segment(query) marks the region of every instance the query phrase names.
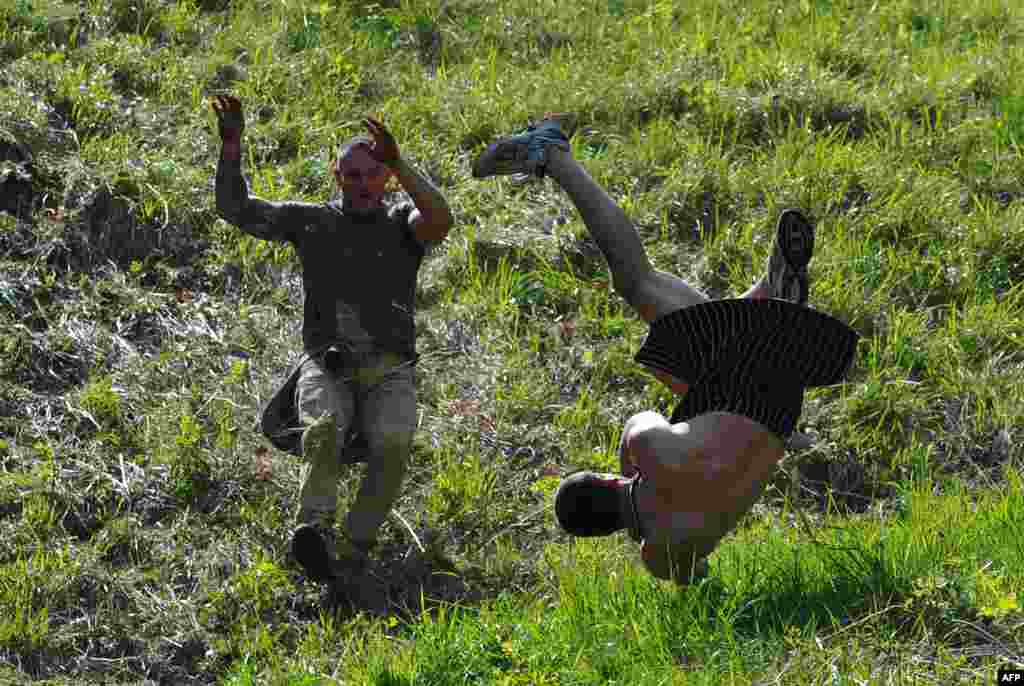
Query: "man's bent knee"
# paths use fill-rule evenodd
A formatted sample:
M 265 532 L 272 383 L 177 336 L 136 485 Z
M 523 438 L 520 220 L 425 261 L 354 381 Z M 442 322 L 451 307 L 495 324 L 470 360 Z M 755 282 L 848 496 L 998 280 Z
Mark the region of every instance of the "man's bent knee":
M 626 422 L 623 429 L 623 444 L 626 451 L 630 454 L 636 454 L 637 450 L 645 449 L 647 442 L 641 439 L 653 429 L 660 427 L 668 428 L 670 424 L 663 415 L 653 411 L 645 411 L 632 415 Z
M 367 436 L 367 444 L 371 455 L 403 460 L 407 459 L 411 450 L 413 434 L 405 427 L 379 430 Z
M 634 430 L 660 424 L 669 424 L 664 415 L 654 411 L 643 411 L 629 417 L 626 422 L 626 430 L 632 429 Z
M 302 433 L 300 442 L 302 453 L 307 459 L 329 453 L 333 455 L 337 450 L 339 439 L 338 416 L 334 413 L 324 413 L 318 420 L 308 423 Z

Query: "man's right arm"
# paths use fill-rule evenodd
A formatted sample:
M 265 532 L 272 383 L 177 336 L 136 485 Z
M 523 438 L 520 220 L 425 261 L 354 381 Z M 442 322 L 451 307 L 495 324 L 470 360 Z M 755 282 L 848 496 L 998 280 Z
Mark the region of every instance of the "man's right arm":
M 251 195 L 241 169 L 241 142 L 226 141 L 223 145 L 216 176 L 215 192 L 217 213 L 220 217 L 245 232 L 262 239 L 284 241 L 295 239 L 297 226 L 307 222 L 309 216 L 320 207 L 310 203 L 288 202 L 270 202 Z
M 320 206 L 308 203 L 286 202 L 269 202 L 251 195 L 241 169 L 242 135 L 245 127 L 241 102 L 233 96 L 216 96 L 211 104 L 218 118 L 218 126 L 222 144 L 215 185 L 216 205 L 219 216 L 247 233 L 266 240 L 295 240 L 297 226 L 310 222 Z

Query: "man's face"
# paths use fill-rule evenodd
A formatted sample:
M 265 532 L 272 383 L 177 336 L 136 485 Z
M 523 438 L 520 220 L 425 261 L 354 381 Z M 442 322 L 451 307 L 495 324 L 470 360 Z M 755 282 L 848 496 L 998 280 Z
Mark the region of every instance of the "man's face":
M 344 201 L 347 208 L 360 212 L 370 212 L 381 207 L 388 180 L 392 173 L 389 168 L 375 160 L 363 144 L 352 147 L 339 161 L 335 173 L 338 186 L 344 196 Z

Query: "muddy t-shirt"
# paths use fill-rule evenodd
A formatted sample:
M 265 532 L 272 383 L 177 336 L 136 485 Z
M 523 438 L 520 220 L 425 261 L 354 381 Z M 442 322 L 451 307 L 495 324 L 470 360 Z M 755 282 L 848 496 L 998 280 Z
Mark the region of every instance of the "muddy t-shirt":
M 326 203 L 271 202 L 250 196 L 238 162 L 220 160 L 216 183 L 217 207 L 221 217 L 246 232 L 263 239 L 293 242 L 303 266 L 304 302 L 303 344 L 307 352 L 337 341 L 343 341 L 362 351 L 380 350 L 415 356 L 414 312 L 416 279 L 426 249 L 413 234 L 408 220 L 414 206 L 407 202 L 394 204 L 369 215 L 343 212 L 340 199 Z

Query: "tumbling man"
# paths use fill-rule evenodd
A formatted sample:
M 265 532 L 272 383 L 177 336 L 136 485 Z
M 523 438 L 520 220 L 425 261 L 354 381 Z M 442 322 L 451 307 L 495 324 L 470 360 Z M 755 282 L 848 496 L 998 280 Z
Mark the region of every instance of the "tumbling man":
M 278 447 L 303 455 L 310 467 L 300 491 L 299 523 L 292 540 L 292 553 L 311 579 L 325 581 L 339 577 L 360 581 L 380 528 L 397 498 L 407 467 L 416 421 L 414 304 L 417 274 L 427 249 L 445 238 L 453 223 L 452 214 L 441 192 L 402 158 L 396 140 L 381 122 L 368 118 L 364 122 L 371 135 L 355 137 L 340 148 L 332 168 L 341 196 L 325 203 L 271 202 L 250 195 L 241 170 L 241 142 L 244 124 L 241 102 L 233 96 L 217 96 L 212 103 L 223 144 L 216 177 L 216 204 L 220 217 L 260 239 L 291 242 L 301 259 L 304 285 L 303 358 L 262 412 L 261 428 Z M 358 436 L 365 451 L 366 472 L 342 528 L 334 528 L 341 464 L 352 461 L 351 436 Z M 384 200 L 388 182 L 394 176 L 413 201 L 388 205 Z
M 814 228 L 800 210 L 785 210 L 778 219 L 775 242 L 765 275 L 740 298 L 712 301 L 682 280 L 652 268 L 638 235 L 625 213 L 573 158 L 562 116 L 551 115 L 524 133 L 500 139 L 481 154 L 472 168 L 474 177 L 515 174 L 552 177 L 570 197 L 609 265 L 614 288 L 651 327 L 635 359 L 681 397 L 670 421 L 652 410 L 634 415 L 624 425 L 620 446 L 621 475 L 578 472 L 563 480 L 555 496 L 556 517 L 564 530 L 576 536 L 605 536 L 624 529 L 642 545 L 642 561 L 653 576 L 686 584 L 707 575 L 707 557 L 759 498 L 779 459 L 801 413 L 804 388 L 840 383 L 853 360 L 859 335 L 838 320 L 805 307 L 808 293 L 807 265 L 813 252 Z

